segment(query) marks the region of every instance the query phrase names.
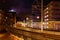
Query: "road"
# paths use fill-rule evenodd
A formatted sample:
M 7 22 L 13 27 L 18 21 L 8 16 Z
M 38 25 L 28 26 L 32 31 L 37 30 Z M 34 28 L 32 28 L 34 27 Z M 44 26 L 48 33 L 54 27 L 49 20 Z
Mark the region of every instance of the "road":
M 12 31 L 9 33 L 5 32 L 7 33 L 1 33 L 0 36 L 0 40 L 60 40 L 60 32 L 50 31 L 45 31 L 45 29 L 42 33 L 41 30 L 39 30 L 28 28 L 21 27 L 13 28 L 12 27 L 8 29 L 8 31 Z M 19 38 L 18 36 L 22 36 L 20 35 L 25 36 L 23 38 Z M 11 32 L 13 33 L 15 34 L 13 35 L 12 35 Z M 16 33 L 16 36 L 13 36 L 15 35 Z
M 24 40 L 20 38 L 9 33 L 0 33 L 0 40 Z
M 50 31 L 46 31 L 45 29 L 42 33 L 41 30 L 38 30 L 29 28 L 19 27 L 18 27 L 16 28 L 21 30 L 19 31 L 23 30 L 25 31 L 22 31 L 23 35 L 30 36 L 33 38 L 37 39 L 46 40 L 60 40 L 60 32 Z M 17 31 L 19 32 L 18 29 Z M 21 32 L 20 31 L 20 33 L 21 33 Z

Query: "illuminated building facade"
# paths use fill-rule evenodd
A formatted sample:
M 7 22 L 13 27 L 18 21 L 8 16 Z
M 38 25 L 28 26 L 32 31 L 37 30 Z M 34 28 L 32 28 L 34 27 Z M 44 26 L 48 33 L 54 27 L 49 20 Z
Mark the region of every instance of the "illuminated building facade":
M 34 0 L 32 4 L 32 18 L 34 22 L 38 22 L 41 21 L 41 1 L 37 0 Z
M 44 21 L 49 28 L 53 28 L 56 29 L 60 28 L 60 3 L 59 5 L 60 1 L 51 1 L 47 6 L 45 10 L 44 8 Z

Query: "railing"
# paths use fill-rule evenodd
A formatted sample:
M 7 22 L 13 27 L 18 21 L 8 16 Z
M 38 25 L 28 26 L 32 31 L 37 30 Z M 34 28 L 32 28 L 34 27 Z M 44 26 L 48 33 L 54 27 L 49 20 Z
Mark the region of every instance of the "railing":
M 46 40 L 44 39 L 48 40 L 52 39 L 53 40 L 60 40 L 60 32 L 48 31 L 44 31 L 42 32 L 39 30 L 28 28 L 21 27 L 17 28 L 11 27 L 7 27 L 6 29 L 8 32 L 13 34 L 19 37 L 23 36 L 24 38 L 29 38 L 33 40 Z M 27 40 L 28 39 L 26 39 L 26 40 Z

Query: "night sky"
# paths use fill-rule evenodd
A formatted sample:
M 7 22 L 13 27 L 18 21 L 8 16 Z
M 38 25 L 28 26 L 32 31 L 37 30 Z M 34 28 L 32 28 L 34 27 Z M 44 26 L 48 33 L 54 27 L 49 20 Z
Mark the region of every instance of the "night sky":
M 5 5 L 3 7 L 7 6 L 6 7 L 6 8 L 11 9 L 17 10 L 16 11 L 18 15 L 20 12 L 25 12 L 29 10 L 30 12 L 32 5 L 32 4 L 34 0 L 0 0 L 0 9 L 2 4 Z M 50 1 L 51 0 L 44 0 L 44 5 L 47 5 Z
M 0 8 L 4 9 L 5 10 L 6 9 L 11 10 L 12 9 L 16 11 L 17 15 L 17 16 L 21 16 L 19 17 L 27 15 L 33 13 L 31 12 L 32 10 L 32 4 L 34 0 L 0 0 Z M 52 0 L 44 0 L 44 5 L 46 5 Z

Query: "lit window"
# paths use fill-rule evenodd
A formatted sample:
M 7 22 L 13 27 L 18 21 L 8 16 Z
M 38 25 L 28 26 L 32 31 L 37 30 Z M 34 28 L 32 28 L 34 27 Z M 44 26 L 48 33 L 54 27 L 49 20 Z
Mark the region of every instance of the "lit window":
M 6 18 L 7 20 L 7 17 Z
M 47 17 L 49 16 L 47 15 L 46 15 Z
M 49 16 L 47 15 L 45 16 L 43 17 L 46 18 Z
M 48 26 L 44 26 L 44 29 L 50 28 Z
M 45 22 L 49 20 L 50 19 L 44 19 Z
M 44 21 L 43 24 L 45 24 Z
M 47 11 L 43 14 L 47 14 L 49 12 Z
M 48 12 L 49 11 L 45 12 L 48 13 Z
M 48 20 L 47 18 L 46 20 Z
M 48 8 L 49 7 L 45 8 L 48 9 Z
M 38 19 L 41 17 L 37 16 L 37 20 Z
M 26 20 L 30 19 L 28 18 L 27 16 Z
M 43 24 L 48 24 L 48 22 L 43 22 Z
M 43 17 L 46 18 L 46 16 Z
M 48 24 L 48 22 L 45 23 Z

